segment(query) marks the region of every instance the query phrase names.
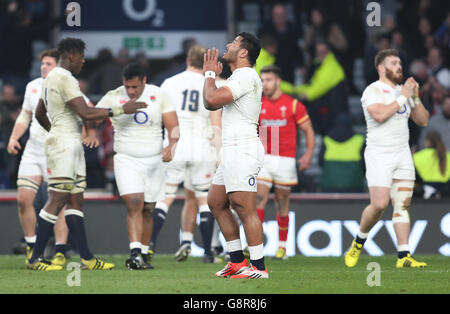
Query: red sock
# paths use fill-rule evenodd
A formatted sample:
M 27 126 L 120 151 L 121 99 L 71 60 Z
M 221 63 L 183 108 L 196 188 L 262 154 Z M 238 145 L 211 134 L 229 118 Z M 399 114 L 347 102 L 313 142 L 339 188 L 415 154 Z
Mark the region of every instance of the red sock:
M 277 219 L 279 230 L 279 241 L 283 241 L 283 242 L 287 241 L 288 230 L 289 222 L 289 216 L 282 217 L 277 214 Z
M 255 209 L 257 210 L 257 214 L 262 223 L 264 222 L 265 218 L 265 210 L 260 208 Z

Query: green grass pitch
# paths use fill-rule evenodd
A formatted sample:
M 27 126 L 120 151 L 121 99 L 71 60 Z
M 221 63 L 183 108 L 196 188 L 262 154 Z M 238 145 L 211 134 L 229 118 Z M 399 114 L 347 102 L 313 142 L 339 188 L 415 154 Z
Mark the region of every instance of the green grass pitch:
M 429 266 L 424 269 L 395 269 L 396 256 L 371 257 L 366 255 L 361 255 L 358 265 L 352 269 L 345 268 L 343 257 L 312 257 L 296 256 L 284 261 L 276 261 L 270 258 L 265 258 L 270 278 L 266 280 L 233 280 L 214 277 L 214 273 L 225 264 L 203 264 L 200 258 L 190 257 L 186 262 L 175 262 L 170 255 L 156 255 L 153 260 L 154 270 L 140 271 L 129 271 L 124 267 L 125 256 L 101 256 L 107 260 L 116 264 L 116 269 L 109 271 L 80 271 L 80 286 L 69 287 L 66 280 L 71 273 L 68 269 L 56 272 L 37 272 L 25 269 L 24 256 L 0 256 L 0 294 L 42 293 L 47 294 L 117 294 L 238 294 L 327 294 L 344 293 L 357 294 L 361 293 L 420 294 L 450 294 L 450 258 L 436 255 L 416 255 L 416 259 L 427 262 Z M 372 262 L 378 263 L 380 271 L 377 278 L 374 269 L 367 270 L 367 265 Z M 379 285 L 369 286 L 367 282 L 368 276 L 371 282 L 379 278 Z M 69 262 L 78 262 L 77 258 L 73 257 Z

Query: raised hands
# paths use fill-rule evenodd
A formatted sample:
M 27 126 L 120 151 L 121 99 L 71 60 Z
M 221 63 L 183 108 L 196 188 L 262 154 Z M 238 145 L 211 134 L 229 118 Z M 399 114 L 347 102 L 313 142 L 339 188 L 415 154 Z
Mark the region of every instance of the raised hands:
M 213 49 L 208 49 L 208 50 L 204 55 L 203 73 L 204 73 L 208 71 L 213 71 L 218 77 L 222 72 L 223 68 L 223 64 L 222 63 L 218 61 L 219 57 L 219 50 L 215 48 L 211 48 Z

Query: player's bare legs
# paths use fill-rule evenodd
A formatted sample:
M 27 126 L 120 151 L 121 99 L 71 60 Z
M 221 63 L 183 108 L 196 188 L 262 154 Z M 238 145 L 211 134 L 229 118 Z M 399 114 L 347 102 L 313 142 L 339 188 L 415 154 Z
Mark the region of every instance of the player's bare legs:
M 232 208 L 236 211 L 243 225 L 249 247 L 254 246 L 260 245 L 263 240 L 263 231 L 261 222 L 258 217 L 255 210 L 256 206 L 256 193 L 252 192 L 230 192 L 229 197 Z
M 153 215 L 156 203 L 155 201 L 151 203 L 144 203 L 144 206 L 142 214 L 142 220 L 143 224 L 142 228 L 143 230 L 141 240 L 141 254 L 143 258 L 144 265 L 146 269 L 151 269 L 154 267 L 149 264 L 150 261 L 149 256 L 149 245 L 153 230 Z M 150 257 L 151 259 L 151 254 Z
M 141 244 L 141 239 L 143 232 L 143 217 L 144 197 L 144 193 L 138 193 L 134 194 L 121 195 L 126 206 L 127 210 L 127 226 L 128 236 L 130 244 L 130 249 L 133 254 L 136 251 L 138 253 L 142 252 L 140 251 Z
M 409 251 L 408 245 L 409 243 L 410 228 L 410 224 L 409 220 L 404 222 L 399 222 L 395 220 L 396 213 L 394 211 L 393 218 L 393 226 L 396 234 L 398 247 L 403 248 L 408 251 Z M 408 212 L 411 204 L 411 197 L 406 197 L 405 199 L 401 200 L 402 204 L 396 204 L 401 206 L 404 210 Z M 414 182 L 405 180 L 398 180 L 394 179 L 393 182 L 399 184 L 406 183 L 405 185 L 409 186 L 413 186 Z M 395 198 L 392 198 L 393 207 L 396 207 Z M 410 188 L 403 187 L 403 189 L 410 189 L 411 195 L 412 197 L 412 187 Z
M 146 203 L 144 204 L 143 213 L 143 227 L 142 238 L 142 242 L 145 246 L 149 244 L 153 229 L 153 212 L 155 208 L 156 202 L 151 202 L 153 203 Z
M 18 212 L 19 218 L 25 237 L 31 237 L 35 236 L 36 226 L 36 215 L 33 203 L 38 192 L 30 188 L 18 188 L 18 206 L 19 210 Z M 27 179 L 31 180 L 40 186 L 42 182 L 42 177 L 38 176 L 31 177 L 27 177 Z
M 174 256 L 175 260 L 180 262 L 187 260 L 191 251 L 191 244 L 193 240 L 194 231 L 196 227 L 197 209 L 197 201 L 195 197 L 195 193 L 190 190 L 185 188 L 185 199 L 183 207 L 181 213 L 181 240 L 179 249 L 176 251 Z
M 360 224 L 360 232 L 366 234 L 370 231 L 373 226 L 380 220 L 385 210 L 389 203 L 390 197 L 390 189 L 385 187 L 369 187 L 370 204 L 365 208 L 362 214 Z
M 197 225 L 196 221 L 198 209 L 197 206 L 197 200 L 194 192 L 190 190 L 185 188 L 185 202 L 181 214 L 181 223 L 182 233 L 187 232 L 193 234 L 195 229 Z
M 230 202 L 228 198 L 225 190 L 225 186 L 221 185 L 216 185 L 212 184 L 209 191 L 208 196 L 208 205 L 217 221 L 224 237 L 227 242 L 236 240 L 240 241 L 239 234 L 239 226 L 236 220 L 233 216 L 230 209 Z

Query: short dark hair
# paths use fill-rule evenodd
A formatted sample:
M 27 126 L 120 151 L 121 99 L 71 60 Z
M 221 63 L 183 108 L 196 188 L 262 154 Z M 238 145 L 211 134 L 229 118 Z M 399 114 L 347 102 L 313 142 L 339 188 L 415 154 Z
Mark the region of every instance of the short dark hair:
M 124 68 L 122 72 L 122 76 L 125 80 L 129 80 L 138 77 L 140 81 L 141 80 L 145 77 L 146 77 L 146 73 L 142 66 L 137 63 L 138 62 L 134 62 L 127 64 Z
M 375 68 L 377 69 L 379 65 L 383 63 L 383 62 L 386 58 L 391 56 L 400 57 L 399 52 L 395 49 L 385 49 L 380 51 L 376 54 L 374 64 L 375 62 Z
M 261 70 L 261 76 L 264 73 L 272 73 L 280 78 L 282 78 L 282 73 L 281 68 L 275 65 L 269 65 L 264 67 Z
M 40 54 L 39 59 L 41 62 L 45 57 L 49 57 L 54 58 L 58 63 L 60 55 L 57 49 L 48 49 L 46 50 L 45 50 Z
M 84 52 L 86 48 L 85 43 L 81 39 L 68 37 L 60 41 L 57 47 L 57 49 L 60 55 L 64 54 L 65 53 L 84 53 Z
M 256 36 L 250 33 L 246 32 L 241 32 L 238 36 L 242 37 L 241 46 L 241 48 L 247 49 L 248 53 L 248 61 L 250 62 L 251 66 L 254 66 L 258 57 L 260 53 L 261 48 L 260 41 Z

